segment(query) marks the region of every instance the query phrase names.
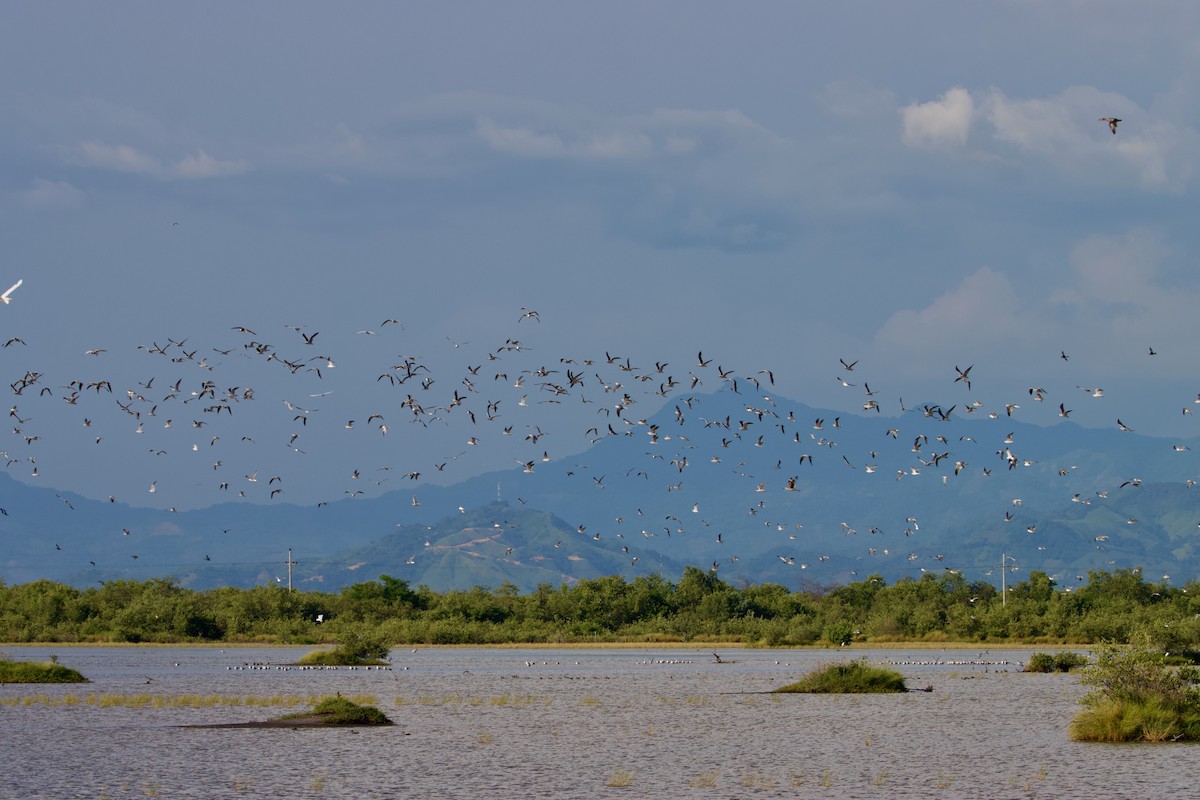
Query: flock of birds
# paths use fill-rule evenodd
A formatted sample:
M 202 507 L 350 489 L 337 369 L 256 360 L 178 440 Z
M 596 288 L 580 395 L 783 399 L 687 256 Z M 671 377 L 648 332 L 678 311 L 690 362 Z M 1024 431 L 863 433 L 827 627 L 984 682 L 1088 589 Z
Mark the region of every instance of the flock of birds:
M 27 469 L 29 480 L 46 480 L 39 457 L 44 409 L 52 405 L 73 415 L 83 443 L 102 448 L 111 436 L 141 438 L 148 462 L 180 458 L 180 449 L 204 465 L 212 503 L 232 496 L 259 502 L 288 502 L 289 469 L 311 467 L 304 459 L 280 461 L 279 452 L 308 457 L 310 442 L 321 448 L 340 427 L 340 454 L 391 453 L 388 463 L 360 464 L 347 471 L 343 490 L 314 500 L 315 508 L 381 491 L 390 480 L 409 482 L 412 508 L 420 507 L 420 488 L 430 482 L 453 483 L 457 463 L 489 449 L 486 467 L 508 458 L 520 475 L 554 468 L 579 481 L 580 490 L 604 491 L 618 481 L 665 480 L 662 519 L 652 521 L 643 507 L 613 508 L 605 531 L 579 524 L 580 536 L 657 539 L 701 529 L 719 546 L 730 546 L 751 527 L 778 535 L 780 563 L 805 570 L 831 560 L 795 513 L 796 503 L 771 503 L 806 488 L 806 471 L 827 464 L 869 475 L 893 474 L 895 481 L 934 480 L 946 485 L 966 474 L 985 476 L 1035 466 L 1001 424 L 996 442 L 983 446 L 968 435 L 952 439 L 938 426 L 959 418 L 1011 419 L 1022 407 L 1016 399 L 992 410 L 971 397 L 974 365 L 953 366 L 948 389 L 963 392 L 958 402 L 907 407 L 900 400 L 896 425 L 887 428 L 882 441 L 861 454 L 838 451 L 840 435 L 861 417 L 801 419 L 775 396 L 776 373 L 770 369 L 738 370 L 698 352 L 692 364 L 636 363 L 633 357 L 608 352 L 589 358 L 543 357 L 542 317 L 535 309 L 521 308 L 510 335 L 483 347 L 448 339 L 441 359 L 399 354 L 370 369 L 372 388 L 356 385 L 349 391 L 322 331 L 287 324 L 284 342 L 255 332 L 259 326 L 231 325 L 227 341 L 205 347 L 171 337 L 136 347 L 155 366 L 145 378 L 121 383 L 103 373 L 60 381 L 30 369 L 10 380 L 12 443 L 3 453 L 9 471 Z M 746 484 L 745 528 L 714 530 L 705 515 L 706 498 L 692 495 L 688 479 L 698 465 Z M 843 520 L 836 532 L 847 538 L 863 531 L 865 556 L 943 561 L 941 554 L 923 555 L 873 537 L 893 529 L 907 541 L 921 530 L 915 514 L 899 520 Z M 554 452 L 575 453 L 612 438 L 631 442 L 624 475 L 595 474 L 575 457 L 560 458 Z M 860 394 L 862 415 L 882 415 L 885 403 L 852 359 L 840 358 L 834 378 L 842 388 Z M 173 486 L 175 473 L 168 469 L 146 481 L 147 494 L 180 496 L 203 505 L 204 488 Z M 354 333 L 366 339 L 403 338 L 404 324 L 391 317 Z M 702 415 L 713 392 L 737 399 L 737 414 Z M 285 385 L 290 374 L 296 393 L 267 399 L 253 384 Z M 352 396 L 336 418 L 319 408 L 335 394 Z M 1025 402 L 1044 407 L 1051 393 L 1036 385 L 1024 391 Z M 1089 494 L 1074 492 L 1073 502 L 1088 504 L 1108 499 L 1108 487 Z M 446 354 L 472 357 L 460 371 L 445 372 Z M 96 364 L 113 356 L 104 346 L 83 350 Z M 1014 497 L 1002 520 L 1014 522 L 1024 501 Z M 762 464 L 758 453 L 791 451 L 791 456 Z M 517 563 L 535 556 L 509 549 L 503 556 Z M 1131 475 L 1114 489 L 1139 488 L 1142 479 Z M 1057 417 L 1067 420 L 1072 412 L 1065 399 L 1057 403 Z M 29 346 L 15 335 L 3 343 L 4 350 Z M 1104 389 L 1078 386 L 1088 398 L 1103 398 Z M 20 280 L 0 296 L 9 305 Z M 1065 478 L 1079 467 L 1064 464 L 1057 473 Z M 1103 118 L 1115 135 L 1120 118 Z M 124 527 L 111 535 L 128 538 L 136 533 Z M 651 419 L 660 407 L 671 421 Z M 902 452 L 901 466 L 884 452 Z M 122 503 L 144 505 L 138 498 L 120 497 Z M 69 498 L 58 495 L 66 510 L 74 510 Z M 670 547 L 661 540 L 648 545 L 664 551 Z M 639 560 L 623 543 L 632 567 Z M 1118 430 L 1134 430 L 1117 417 Z M 423 434 L 436 444 L 413 442 Z

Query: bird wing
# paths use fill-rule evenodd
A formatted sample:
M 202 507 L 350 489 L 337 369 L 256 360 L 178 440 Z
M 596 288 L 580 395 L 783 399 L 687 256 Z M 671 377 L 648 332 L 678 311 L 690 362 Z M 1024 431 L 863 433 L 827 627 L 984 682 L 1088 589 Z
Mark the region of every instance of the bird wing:
M 8 302 L 10 294 L 22 285 L 24 279 L 20 279 L 6 290 L 0 297 L 4 302 Z

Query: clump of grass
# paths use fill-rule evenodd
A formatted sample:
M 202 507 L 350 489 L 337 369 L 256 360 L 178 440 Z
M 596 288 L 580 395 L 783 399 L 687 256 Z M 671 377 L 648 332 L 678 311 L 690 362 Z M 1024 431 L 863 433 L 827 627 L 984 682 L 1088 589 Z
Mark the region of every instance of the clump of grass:
M 1067 672 L 1085 667 L 1090 663 L 1086 656 L 1073 652 L 1048 653 L 1040 652 L 1032 655 L 1022 671 L 1034 673 Z
M 0 684 L 9 683 L 83 683 L 90 682 L 83 675 L 76 670 L 59 665 L 54 661 L 47 663 L 40 663 L 0 660 Z
M 775 781 L 769 777 L 764 775 L 760 772 L 751 772 L 743 775 L 740 781 L 741 785 L 746 788 L 753 788 L 770 789 L 775 787 Z
M 1070 737 L 1077 741 L 1123 742 L 1138 741 L 1156 742 L 1200 740 L 1200 669 L 1191 666 L 1175 667 L 1164 662 L 1163 654 L 1144 644 L 1121 648 L 1108 644 L 1097 647 L 1095 663 L 1084 670 L 1081 682 L 1094 688 L 1081 702 L 1088 707 L 1071 722 Z
M 715 769 L 708 770 L 690 778 L 685 781 L 686 785 L 692 788 L 716 788 L 719 771 Z
M 632 785 L 634 776 L 632 771 L 624 769 L 616 769 L 609 777 L 605 785 L 614 788 L 626 788 Z
M 865 659 L 858 659 L 853 661 L 833 664 L 813 671 L 799 681 L 774 690 L 778 693 L 890 693 L 907 691 L 903 676 L 895 671 L 867 664 Z
M 339 695 L 325 698 L 318 702 L 311 711 L 286 715 L 284 719 L 314 716 L 321 718 L 323 722 L 332 725 L 389 725 L 394 724 L 379 709 L 372 706 L 360 705 Z

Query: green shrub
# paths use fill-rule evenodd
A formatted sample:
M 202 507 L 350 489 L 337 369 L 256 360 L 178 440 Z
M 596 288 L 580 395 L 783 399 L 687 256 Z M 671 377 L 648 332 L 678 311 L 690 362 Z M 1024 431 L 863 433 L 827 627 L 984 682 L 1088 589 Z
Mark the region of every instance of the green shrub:
M 315 651 L 307 654 L 301 658 L 299 663 L 307 665 L 340 665 L 344 666 L 383 665 L 390 649 L 390 641 L 385 633 L 359 625 L 347 625 L 340 633 L 338 645 L 332 649 Z
M 907 691 L 903 676 L 895 671 L 869 665 L 864 658 L 852 661 L 834 664 L 813 671 L 799 681 L 774 690 L 779 693 L 890 693 Z
M 0 684 L 7 683 L 83 683 L 90 682 L 77 671 L 54 663 L 17 662 L 4 660 L 0 662 Z
M 1090 662 L 1086 656 L 1073 652 L 1050 653 L 1039 652 L 1032 655 L 1022 671 L 1039 673 L 1060 672 L 1067 672 L 1087 666 Z
M 1070 731 L 1072 739 L 1079 741 L 1124 742 L 1135 741 L 1175 741 L 1200 739 L 1200 669 L 1190 666 L 1177 667 L 1165 663 L 1164 654 L 1142 643 L 1123 648 L 1108 644 L 1097 647 L 1095 663 L 1084 669 L 1080 682 L 1094 688 L 1081 701 L 1087 708 L 1074 719 Z
M 287 715 L 283 718 L 303 718 L 313 716 L 321 717 L 323 722 L 333 725 L 389 725 L 394 724 L 378 708 L 356 704 L 338 695 L 325 698 L 316 704 L 311 711 Z

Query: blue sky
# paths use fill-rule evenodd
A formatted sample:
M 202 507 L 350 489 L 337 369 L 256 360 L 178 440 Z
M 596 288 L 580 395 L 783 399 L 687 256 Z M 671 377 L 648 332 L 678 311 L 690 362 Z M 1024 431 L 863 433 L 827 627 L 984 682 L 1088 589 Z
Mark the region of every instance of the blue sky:
M 884 413 L 900 413 L 899 401 L 978 402 L 993 410 L 1045 386 L 1049 401 L 1024 411 L 1030 421 L 1057 423 L 1054 405 L 1065 401 L 1081 424 L 1112 428 L 1118 415 L 1138 430 L 1183 438 L 1197 432 L 1180 410 L 1200 393 L 1194 195 L 1200 143 L 1200 9 L 1185 3 L 556 3 L 219 3 L 0 3 L 0 281 L 26 281 L 0 313 L 0 336 L 25 340 L 0 351 L 6 385 L 35 370 L 51 394 L 13 397 L 21 420 L 7 447 L 12 478 L 139 504 L 193 506 L 214 502 L 209 460 L 240 473 L 287 473 L 287 498 L 297 502 L 341 494 L 351 467 L 416 470 L 449 460 L 444 482 L 513 462 L 508 450 L 461 458 L 463 430 L 394 425 L 386 440 L 345 439 L 343 422 L 397 410 L 375 376 L 413 355 L 435 372 L 443 404 L 464 373 L 513 337 L 525 341 L 524 366 L 616 353 L 646 366 L 664 360 L 684 378 L 700 352 L 742 375 L 772 369 L 778 394 L 851 413 L 861 412 L 862 391 L 841 386 L 843 357 L 878 393 Z M 85 397 L 93 410 L 62 402 L 69 381 L 111 380 L 116 398 L 154 377 L 146 405 L 168 384 L 254 387 L 219 445 L 180 408 L 174 427 L 148 445 L 108 396 Z M 246 341 L 337 362 L 320 377 L 247 356 Z M 315 409 L 302 454 L 285 444 L 298 423 L 282 401 Z M 185 466 L 191 444 L 227 449 L 244 434 L 256 445 Z M 549 426 L 568 411 L 544 408 L 517 424 Z M 971 392 L 954 383 L 955 367 L 975 364 Z M 170 339 L 188 342 L 164 356 L 147 353 Z M 558 447 L 577 453 L 588 441 L 576 433 Z M 1106 389 L 1100 404 L 1075 387 Z M 1099 117 L 1121 117 L 1115 137 Z

